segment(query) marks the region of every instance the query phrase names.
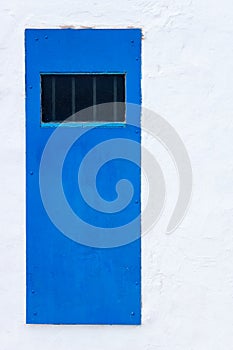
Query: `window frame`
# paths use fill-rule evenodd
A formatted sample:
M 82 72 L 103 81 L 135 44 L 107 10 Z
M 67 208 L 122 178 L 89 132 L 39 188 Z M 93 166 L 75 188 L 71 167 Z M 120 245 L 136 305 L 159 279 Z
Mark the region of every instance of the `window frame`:
M 67 127 L 122 127 L 126 127 L 127 123 L 127 72 L 125 71 L 120 72 L 120 71 L 114 72 L 116 71 L 107 71 L 109 72 L 103 71 L 89 71 L 83 72 L 85 71 L 69 72 L 42 72 L 41 70 L 40 75 L 40 127 L 43 128 Z M 44 75 L 124 75 L 124 90 L 125 98 L 123 103 L 125 104 L 124 121 L 86 121 L 88 122 L 82 121 L 75 121 L 69 122 L 63 121 L 43 122 L 42 117 L 42 81 L 41 77 Z M 92 106 L 88 107 L 89 108 Z

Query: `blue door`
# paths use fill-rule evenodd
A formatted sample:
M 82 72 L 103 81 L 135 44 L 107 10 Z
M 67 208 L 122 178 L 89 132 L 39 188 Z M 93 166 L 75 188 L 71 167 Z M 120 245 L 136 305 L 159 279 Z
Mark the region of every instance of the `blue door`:
M 140 144 L 141 64 L 141 31 L 137 29 L 105 30 L 48 30 L 28 29 L 25 34 L 26 56 L 26 169 L 27 207 L 26 211 L 27 269 L 27 295 L 26 322 L 34 324 L 141 324 L 141 297 L 140 182 Z

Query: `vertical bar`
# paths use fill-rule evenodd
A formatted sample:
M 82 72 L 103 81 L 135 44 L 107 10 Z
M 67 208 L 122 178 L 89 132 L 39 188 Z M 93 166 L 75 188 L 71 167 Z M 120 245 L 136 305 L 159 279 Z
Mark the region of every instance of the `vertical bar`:
M 116 121 L 117 121 L 117 76 L 115 75 L 113 79 L 113 120 Z
M 72 119 L 71 117 L 72 121 L 75 121 L 75 114 L 76 110 L 75 101 L 75 78 L 73 75 L 72 80 Z
M 96 121 L 96 116 L 97 112 L 96 107 L 96 76 L 94 76 L 93 79 L 93 121 Z
M 55 121 L 56 106 L 55 101 L 56 96 L 55 85 L 56 81 L 55 83 L 55 76 L 52 76 L 52 121 Z

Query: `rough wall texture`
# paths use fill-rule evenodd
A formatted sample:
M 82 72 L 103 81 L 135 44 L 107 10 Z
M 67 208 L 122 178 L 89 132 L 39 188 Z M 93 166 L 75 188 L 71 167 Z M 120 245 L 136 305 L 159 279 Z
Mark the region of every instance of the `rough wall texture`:
M 0 294 L 0 346 L 1 350 L 22 349 L 55 349 L 60 350 L 71 349 L 119 350 L 133 348 L 137 350 L 206 350 L 232 349 L 233 340 L 233 237 L 232 232 L 233 164 L 232 119 L 233 51 L 232 47 L 233 25 L 232 15 L 233 1 L 151 0 L 86 1 L 62 0 L 38 1 L 0 0 L 0 99 L 1 121 L 0 136 L 2 141 L 0 182 L 2 203 L 1 210 L 0 271 L 1 275 Z M 24 326 L 25 265 L 24 214 L 25 189 L 24 182 L 24 117 L 24 27 L 58 28 L 62 26 L 120 27 L 133 26 L 143 28 L 143 78 L 142 82 L 143 104 L 160 114 L 174 126 L 184 141 L 192 162 L 194 178 L 192 201 L 187 216 L 178 229 L 171 235 L 165 235 L 164 230 L 176 197 L 178 185 L 175 172 L 164 151 L 145 136 L 144 141 L 162 163 L 167 184 L 167 203 L 164 215 L 154 230 L 143 239 L 143 325 L 139 327 L 117 326 Z

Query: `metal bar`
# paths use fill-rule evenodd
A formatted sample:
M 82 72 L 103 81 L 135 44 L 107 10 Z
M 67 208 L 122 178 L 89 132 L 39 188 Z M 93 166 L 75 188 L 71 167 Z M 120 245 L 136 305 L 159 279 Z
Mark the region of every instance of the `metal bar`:
M 75 98 L 76 91 L 75 88 L 76 90 L 75 83 L 75 77 L 72 77 L 72 119 L 71 117 L 72 121 L 75 121 L 75 111 L 76 113 Z
M 116 121 L 117 121 L 117 78 L 118 77 L 114 76 L 113 81 L 113 120 Z
M 52 121 L 55 121 L 56 117 L 56 103 L 55 99 L 56 97 L 56 93 L 55 88 L 56 90 L 56 85 L 55 76 L 53 76 L 52 79 Z
M 93 121 L 96 121 L 97 110 L 96 109 L 96 77 L 93 77 Z

